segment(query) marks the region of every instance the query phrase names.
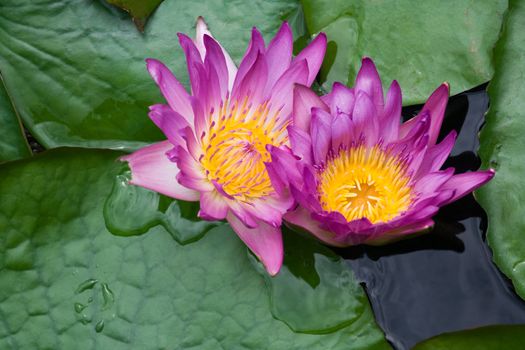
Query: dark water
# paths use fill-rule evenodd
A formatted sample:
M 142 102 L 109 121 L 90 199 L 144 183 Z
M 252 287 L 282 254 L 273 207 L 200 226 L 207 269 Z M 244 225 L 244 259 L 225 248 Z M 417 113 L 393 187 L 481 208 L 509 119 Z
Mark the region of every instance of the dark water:
M 525 323 L 525 303 L 514 292 L 510 283 L 497 269 L 491 260 L 491 253 L 485 241 L 486 214 L 471 195 L 442 209 L 436 218 L 436 226 L 432 232 L 424 236 L 383 247 L 358 247 L 336 251 L 352 266 L 357 277 L 364 283 L 378 323 L 384 331 L 387 338 L 396 349 L 409 349 L 418 342 L 441 333 L 494 324 Z M 454 166 L 458 173 L 478 169 L 480 162 L 476 154 L 478 147 L 478 131 L 482 124 L 488 105 L 488 97 L 485 91 L 485 85 L 471 91 L 452 97 L 449 102 L 441 138 L 453 129 L 459 132 L 458 140 L 445 167 Z M 404 108 L 404 117 L 413 116 L 421 106 Z

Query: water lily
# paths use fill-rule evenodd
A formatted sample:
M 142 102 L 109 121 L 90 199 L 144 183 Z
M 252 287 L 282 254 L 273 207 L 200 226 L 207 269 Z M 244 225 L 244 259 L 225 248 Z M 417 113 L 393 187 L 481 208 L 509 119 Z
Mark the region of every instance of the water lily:
M 293 39 L 289 25 L 285 22 L 267 47 L 258 29 L 253 28 L 250 43 L 238 68 L 224 49 L 212 36 L 203 19 L 199 17 L 196 27 L 196 36 L 194 40 L 183 34 L 179 34 L 179 40 L 185 54 L 191 83 L 190 94 L 164 64 L 154 59 L 147 59 L 147 68 L 163 94 L 168 104 L 151 105 L 149 116 L 169 140 L 151 145 L 123 158 L 128 161 L 132 172 L 131 183 L 186 201 L 200 201 L 199 217 L 208 220 L 227 220 L 241 239 L 263 263 L 272 276 L 281 268 L 283 256 L 281 229 L 282 216 L 294 202 L 288 194 L 277 193 L 272 186 L 265 164 L 271 158 L 266 145 L 278 147 L 290 144 L 286 129 L 291 119 L 293 89 L 295 84 L 311 85 L 321 65 L 326 47 L 326 37 L 321 33 L 296 57 L 292 57 Z
M 372 59 L 364 58 L 353 89 L 335 82 L 332 92 L 320 98 L 305 86 L 297 86 L 294 93 L 294 123 L 288 128 L 293 156 L 282 147 L 271 146 L 272 160 L 270 174 L 279 193 L 291 192 L 298 204 L 298 208 L 285 215 L 285 220 L 309 231 L 324 242 L 336 246 L 346 246 L 358 244 L 383 244 L 429 228 L 433 225 L 432 217 L 438 212 L 439 208 L 464 196 L 491 179 L 494 174 L 494 170 L 470 172 L 455 175 L 453 168 L 440 170 L 455 143 L 456 132 L 452 132 L 437 144 L 449 93 L 448 83 L 440 85 L 429 98 L 418 115 L 401 124 L 402 97 L 398 83 L 393 81 L 384 100 L 382 84 Z

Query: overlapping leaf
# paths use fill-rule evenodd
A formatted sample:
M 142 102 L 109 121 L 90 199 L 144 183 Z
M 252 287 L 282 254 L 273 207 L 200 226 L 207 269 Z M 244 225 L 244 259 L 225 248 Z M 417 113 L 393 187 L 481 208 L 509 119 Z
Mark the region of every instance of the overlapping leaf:
M 478 191 L 479 200 L 487 211 L 489 224 L 487 237 L 494 254 L 494 261 L 505 274 L 511 278 L 519 295 L 525 299 L 525 222 L 523 214 L 525 199 L 525 183 L 523 179 L 525 168 L 524 138 L 525 132 L 525 24 L 525 3 L 521 1 L 512 1 L 503 33 L 495 51 L 496 74 L 489 87 L 491 105 L 480 139 L 481 143 L 480 154 L 485 167 L 494 167 L 497 175 L 491 182 Z
M 121 237 L 111 235 L 104 226 L 103 209 L 106 198 L 110 195 L 115 177 L 122 171 L 123 165 L 115 160 L 119 154 L 113 151 L 72 149 L 59 149 L 36 156 L 31 160 L 1 165 L 0 190 L 0 271 L 0 349 L 211 349 L 388 349 L 388 345 L 376 325 L 368 305 L 362 305 L 360 315 L 348 326 L 330 334 L 318 335 L 295 333 L 284 323 L 273 318 L 270 311 L 270 300 L 262 279 L 249 262 L 246 248 L 227 225 L 223 224 L 207 233 L 200 241 L 181 246 L 160 225 L 141 236 Z
M 302 0 L 307 27 L 310 33 L 325 31 L 329 39 L 328 52 L 322 72 L 322 78 L 325 88 L 329 88 L 334 81 L 353 82 L 362 57 L 369 56 L 373 58 L 384 81 L 388 83 L 394 79 L 398 80 L 403 90 L 405 104 L 409 105 L 423 102 L 438 85 L 447 80 L 451 85 L 451 93 L 455 94 L 474 87 L 489 80 L 494 72 L 491 60 L 493 47 L 498 37 L 503 17 L 507 4 L 506 0 L 474 2 L 469 0 L 453 1 L 420 1 L 360 0 L 356 1 L 336 0 Z

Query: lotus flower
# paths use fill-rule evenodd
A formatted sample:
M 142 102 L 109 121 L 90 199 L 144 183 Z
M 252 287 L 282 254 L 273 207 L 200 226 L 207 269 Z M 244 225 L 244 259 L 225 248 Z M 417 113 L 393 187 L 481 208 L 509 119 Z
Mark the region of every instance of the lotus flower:
M 372 60 L 364 58 L 353 89 L 335 82 L 332 92 L 320 98 L 305 86 L 297 86 L 294 93 L 293 123 L 288 130 L 293 156 L 283 147 L 271 146 L 272 161 L 269 167 L 277 193 L 291 192 L 298 204 L 297 209 L 286 214 L 284 219 L 292 224 L 306 229 L 322 241 L 335 246 L 346 246 L 358 244 L 383 244 L 429 228 L 434 224 L 432 218 L 440 207 L 459 199 L 491 179 L 494 174 L 493 170 L 472 172 L 454 175 L 454 168 L 440 170 L 455 143 L 456 132 L 452 132 L 440 142 L 436 144 L 448 99 L 449 88 L 446 83 L 436 89 L 417 116 L 401 124 L 401 91 L 397 82 L 393 81 L 384 100 L 381 81 Z
M 296 58 L 292 57 L 293 38 L 288 24 L 284 23 L 267 48 L 259 31 L 254 27 L 249 46 L 238 68 L 224 49 L 212 36 L 203 18 L 197 20 L 195 41 L 180 33 L 179 40 L 185 54 L 191 83 L 190 95 L 164 64 L 154 59 L 147 59 L 147 68 L 169 104 L 151 105 L 149 116 L 169 140 L 151 145 L 123 158 L 129 164 L 132 174 L 131 183 L 184 201 L 200 201 L 199 217 L 208 220 L 227 220 L 237 234 L 263 263 L 270 275 L 275 275 L 281 267 L 283 256 L 281 229 L 282 216 L 294 202 L 290 196 L 277 193 L 272 185 L 264 163 L 270 160 L 267 144 L 278 147 L 290 144 L 286 128 L 291 120 L 293 90 L 295 83 L 310 86 L 318 72 L 326 50 L 326 37 L 320 33 Z

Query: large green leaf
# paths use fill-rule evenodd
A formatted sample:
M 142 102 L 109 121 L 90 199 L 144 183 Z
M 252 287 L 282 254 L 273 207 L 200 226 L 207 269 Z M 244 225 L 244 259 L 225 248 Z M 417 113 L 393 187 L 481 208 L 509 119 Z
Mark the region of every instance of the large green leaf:
M 3 84 L 2 78 L 0 75 L 0 163 L 6 161 L 18 159 L 30 156 L 31 154 L 28 144 L 23 133 L 22 126 Z
M 522 349 L 525 342 L 525 325 L 499 325 L 497 326 L 490 326 L 469 330 L 443 334 L 422 342 L 416 345 L 412 350 L 481 350 Z
M 302 0 L 308 30 L 312 33 L 323 31 L 327 34 L 329 43 L 322 73 L 325 88 L 329 88 L 334 81 L 353 82 L 363 56 L 370 56 L 375 62 L 384 82 L 388 83 L 396 78 L 403 89 L 404 104 L 409 105 L 422 102 L 444 81 L 451 83 L 452 95 L 471 88 L 489 80 L 493 72 L 491 61 L 493 47 L 498 37 L 503 14 L 507 6 L 507 0 L 490 1 L 452 0 L 445 1 L 377 0 Z
M 492 167 L 496 169 L 496 176 L 492 181 L 478 191 L 479 201 L 488 212 L 488 241 L 493 251 L 493 259 L 502 271 L 511 278 L 519 295 L 525 299 L 525 221 L 523 213 L 525 209 L 525 182 L 523 178 L 525 171 L 525 63 L 525 1 L 512 1 L 504 29 L 495 51 L 496 72 L 488 90 L 491 100 L 491 105 L 480 138 L 481 143 L 480 154 L 485 167 Z
M 114 179 L 122 172 L 124 165 L 114 160 L 119 155 L 113 151 L 78 149 L 57 149 L 39 155 L 30 160 L 7 163 L 1 167 L 0 188 L 0 307 L 0 349 L 211 349 L 385 349 L 389 347 L 375 323 L 369 306 L 363 305 L 361 313 L 352 324 L 334 333 L 319 335 L 295 333 L 284 323 L 271 317 L 269 297 L 263 279 L 250 264 L 246 248 L 226 224 L 221 224 L 195 243 L 180 245 L 160 225 L 141 236 L 120 237 L 110 234 L 105 228 L 103 214 L 104 203 L 112 190 Z
M 137 31 L 127 14 L 102 1 L 54 0 L 1 0 L 0 5 L 0 70 L 4 75 L 7 88 L 25 123 L 32 133 L 45 147 L 72 146 L 133 149 L 164 137 L 147 117 L 148 105 L 164 101 L 145 69 L 144 58 L 152 57 L 164 60 L 183 82 L 187 83 L 186 65 L 176 35 L 179 31 L 194 36 L 194 24 L 199 15 L 204 16 L 214 34 L 229 51 L 235 60 L 239 60 L 246 49 L 252 26 L 257 26 L 268 39 L 277 31 L 282 19 L 297 13 L 298 2 L 285 0 L 259 0 L 247 2 L 225 2 L 221 0 L 193 1 L 164 1 L 150 19 L 143 34 Z

